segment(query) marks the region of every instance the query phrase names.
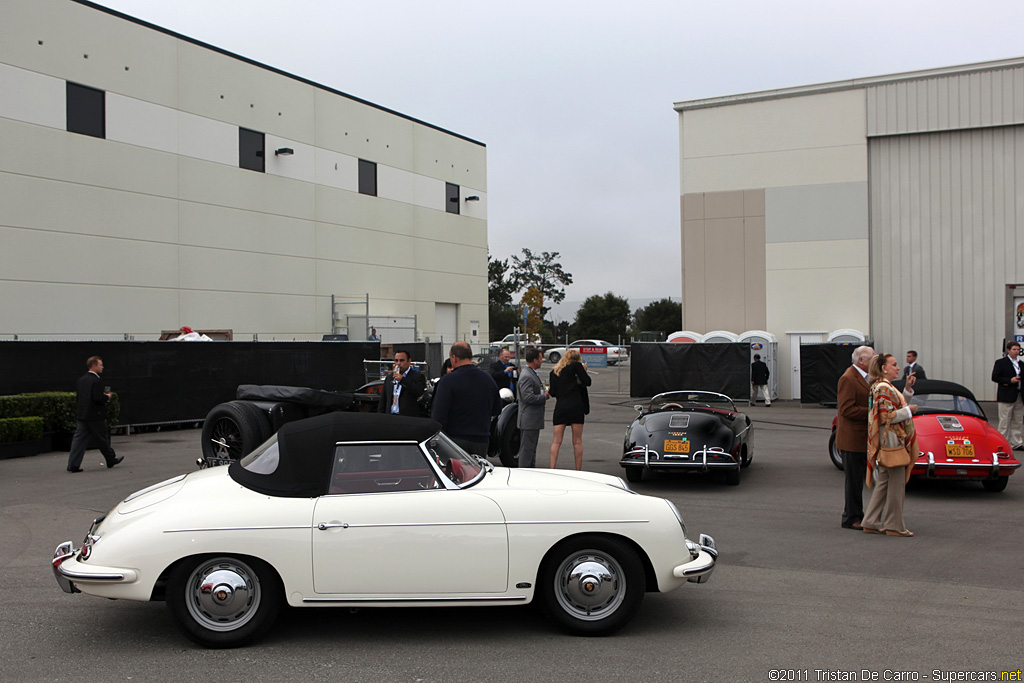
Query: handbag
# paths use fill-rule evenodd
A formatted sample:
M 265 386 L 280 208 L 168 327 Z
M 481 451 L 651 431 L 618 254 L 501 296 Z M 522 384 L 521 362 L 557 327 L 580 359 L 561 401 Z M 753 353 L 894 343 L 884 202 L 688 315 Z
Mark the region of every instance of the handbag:
M 902 443 L 895 447 L 884 447 L 889 430 L 888 423 L 880 441 L 880 447 L 877 457 L 878 462 L 882 467 L 891 468 L 905 467 L 910 465 L 912 461 L 911 455 Z

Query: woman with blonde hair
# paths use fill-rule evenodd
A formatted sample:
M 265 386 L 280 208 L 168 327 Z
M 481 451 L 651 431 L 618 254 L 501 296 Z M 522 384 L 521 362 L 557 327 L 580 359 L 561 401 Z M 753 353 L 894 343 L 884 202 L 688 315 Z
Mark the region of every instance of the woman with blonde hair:
M 920 452 L 912 417 L 919 406 L 906 404 L 913 395 L 914 375 L 907 377 L 905 392 L 900 392 L 890 383 L 899 377 L 900 366 L 892 354 L 881 354 L 873 357 L 869 369 L 869 382 L 871 386 L 869 409 L 867 485 L 873 492 L 861 523 L 864 533 L 909 537 L 915 535 L 906 528 L 903 516 L 905 485 Z M 903 446 L 910 455 L 910 465 L 895 467 L 884 467 L 878 460 L 881 448 L 893 448 Z
M 566 425 L 570 425 L 576 470 L 581 470 L 583 453 L 582 434 L 585 414 L 589 412 L 589 399 L 586 387 L 591 386 L 592 380 L 587 373 L 586 364 L 581 362 L 581 355 L 577 349 L 569 348 L 550 373 L 549 382 L 550 386 L 549 393 L 556 401 L 552 420 L 553 428 L 553 441 L 550 451 L 550 467 L 555 468 Z

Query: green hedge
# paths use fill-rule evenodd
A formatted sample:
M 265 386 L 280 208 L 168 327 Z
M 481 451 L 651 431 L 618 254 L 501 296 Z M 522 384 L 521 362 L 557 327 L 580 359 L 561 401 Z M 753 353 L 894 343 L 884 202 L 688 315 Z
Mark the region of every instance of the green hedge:
M 72 392 L 39 392 L 0 397 L 0 419 L 38 416 L 42 418 L 44 432 L 73 433 L 76 427 L 76 394 Z M 116 426 L 120 411 L 120 402 L 117 394 L 113 392 L 107 405 L 106 421 L 111 426 Z
M 41 439 L 43 432 L 43 417 L 13 417 L 11 418 L 0 418 L 0 443 L 9 443 Z

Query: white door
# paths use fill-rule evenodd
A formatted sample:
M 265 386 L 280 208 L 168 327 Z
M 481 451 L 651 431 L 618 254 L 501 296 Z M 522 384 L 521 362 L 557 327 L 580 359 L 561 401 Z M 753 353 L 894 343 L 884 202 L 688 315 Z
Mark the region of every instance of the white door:
M 435 332 L 443 346 L 444 351 L 444 355 L 447 359 L 447 347 L 456 341 L 459 341 L 458 334 L 458 304 L 442 303 L 435 303 Z
M 380 595 L 384 596 L 453 597 L 468 593 L 484 594 L 503 593 L 507 590 L 508 558 L 507 534 L 502 512 L 493 500 L 466 490 L 431 490 L 323 496 L 317 501 L 313 521 L 312 561 L 315 593 L 354 596 Z
M 792 370 L 790 378 L 791 382 L 791 398 L 797 400 L 801 398 L 800 352 L 801 344 L 821 343 L 824 339 L 824 333 L 800 333 L 792 332 L 787 334 L 790 336 L 790 357 L 789 359 Z

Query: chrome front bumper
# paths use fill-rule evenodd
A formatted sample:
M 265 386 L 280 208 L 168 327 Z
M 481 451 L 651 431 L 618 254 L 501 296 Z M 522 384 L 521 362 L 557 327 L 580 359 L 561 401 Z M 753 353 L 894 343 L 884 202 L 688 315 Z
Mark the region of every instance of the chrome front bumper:
M 677 578 L 685 578 L 688 582 L 699 583 L 706 582 L 712 574 L 716 564 L 718 553 L 713 537 L 706 534 L 700 534 L 698 543 L 688 540 L 687 544 L 691 551 L 697 551 L 697 556 L 689 562 L 675 567 L 672 574 Z

